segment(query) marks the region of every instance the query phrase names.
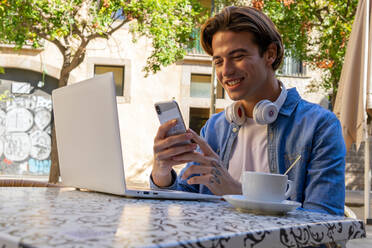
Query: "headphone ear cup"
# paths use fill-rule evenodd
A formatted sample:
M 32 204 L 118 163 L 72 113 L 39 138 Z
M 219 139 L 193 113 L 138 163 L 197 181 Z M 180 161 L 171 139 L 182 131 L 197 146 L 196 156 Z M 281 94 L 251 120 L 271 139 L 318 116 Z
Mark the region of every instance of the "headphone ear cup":
M 287 95 L 287 91 L 284 85 L 281 81 L 279 81 L 281 89 L 282 89 L 280 94 L 278 98 L 274 103 L 266 99 L 264 100 L 259 101 L 255 106 L 253 110 L 253 118 L 256 123 L 262 125 L 273 123 L 277 118 L 280 109 L 284 103 L 286 99 Z
M 261 123 L 263 123 L 262 110 L 261 111 L 262 107 L 262 104 L 266 104 L 264 103 L 268 101 L 269 100 L 262 100 L 258 102 L 255 106 L 253 110 L 253 118 L 256 123 L 261 125 L 265 125 Z
M 257 124 L 263 125 L 273 123 L 276 119 L 278 114 L 278 110 L 276 105 L 270 101 L 268 100 L 262 100 L 255 105 L 253 112 L 253 118 Z
M 244 109 L 241 104 L 242 103 L 236 102 L 234 102 L 226 107 L 225 110 L 225 117 L 231 124 L 232 122 L 240 126 L 243 124 L 244 124 L 246 118 L 245 115 Z
M 270 104 L 266 105 L 264 109 L 263 108 L 263 113 L 262 113 L 265 124 L 270 124 L 274 122 L 277 118 L 278 114 L 278 110 L 277 106 L 273 103 L 270 102 Z
M 243 125 L 246 119 L 245 112 L 243 107 L 240 103 L 236 103 L 234 106 L 233 112 L 234 114 L 234 123 L 238 125 L 239 126 Z

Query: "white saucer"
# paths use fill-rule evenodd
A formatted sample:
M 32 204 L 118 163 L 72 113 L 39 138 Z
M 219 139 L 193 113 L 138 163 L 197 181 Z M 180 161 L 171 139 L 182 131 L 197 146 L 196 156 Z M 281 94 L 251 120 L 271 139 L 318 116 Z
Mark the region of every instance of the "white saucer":
M 232 205 L 239 210 L 245 212 L 249 212 L 257 214 L 271 214 L 282 215 L 301 206 L 301 203 L 294 201 L 290 201 L 286 200 L 279 202 L 263 201 L 259 201 L 251 200 L 246 198 L 242 195 L 224 195 L 223 198 Z

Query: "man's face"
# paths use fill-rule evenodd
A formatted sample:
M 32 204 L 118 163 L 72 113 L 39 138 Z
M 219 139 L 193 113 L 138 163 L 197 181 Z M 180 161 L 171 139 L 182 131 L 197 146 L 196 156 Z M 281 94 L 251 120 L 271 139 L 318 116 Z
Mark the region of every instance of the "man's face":
M 259 49 L 257 45 L 253 43 L 253 34 L 246 32 L 219 31 L 214 35 L 212 40 L 213 58 L 213 63 L 215 64 L 216 74 L 218 79 L 232 100 L 255 100 L 261 98 L 268 84 L 267 83 L 271 66 L 267 59 L 266 53 L 261 57 L 259 53 Z

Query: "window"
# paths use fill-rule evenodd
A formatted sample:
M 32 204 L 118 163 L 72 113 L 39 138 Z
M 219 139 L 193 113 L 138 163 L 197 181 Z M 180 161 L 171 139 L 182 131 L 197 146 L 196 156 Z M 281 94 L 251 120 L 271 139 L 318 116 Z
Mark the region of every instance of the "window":
M 203 108 L 190 108 L 190 120 L 189 127 L 197 133 L 199 134 L 201 129 L 204 125 L 207 120 L 208 120 L 209 116 L 209 109 Z
M 116 96 L 123 96 L 124 88 L 124 66 L 120 66 L 102 65 L 94 65 L 94 74 L 97 75 L 109 72 L 113 72 L 116 86 Z
M 209 118 L 209 113 L 211 111 L 207 108 L 190 108 L 190 118 L 189 127 L 197 133 L 200 134 L 201 127 L 202 128 L 205 124 L 206 122 Z M 224 110 L 222 109 L 216 109 L 216 114 Z
M 297 60 L 289 56 L 288 56 L 283 59 L 283 61 L 282 66 L 279 68 L 278 73 L 283 75 L 294 76 L 305 76 L 306 74 L 306 68 L 301 60 Z
M 211 90 L 211 86 L 210 88 L 211 82 L 211 75 L 201 74 L 191 74 L 190 92 L 190 96 L 192 97 L 201 98 L 210 98 Z M 217 84 L 217 99 L 224 99 L 224 91 L 223 87 L 219 84 Z

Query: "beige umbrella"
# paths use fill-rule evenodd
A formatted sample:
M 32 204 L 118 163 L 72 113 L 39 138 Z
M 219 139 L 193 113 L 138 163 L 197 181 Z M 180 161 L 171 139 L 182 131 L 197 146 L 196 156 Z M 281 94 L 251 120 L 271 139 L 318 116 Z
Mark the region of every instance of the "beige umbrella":
M 367 112 L 372 114 L 372 64 L 371 57 L 372 29 L 371 12 L 372 0 L 360 0 L 358 6 L 349 41 L 347 47 L 345 59 L 341 74 L 338 91 L 334 108 L 335 113 L 340 119 L 347 148 L 348 150 L 352 143 L 356 143 L 358 149 L 362 141 L 366 141 L 365 152 L 365 207 L 365 219 L 369 220 L 369 210 L 370 172 L 369 143 L 367 125 Z

